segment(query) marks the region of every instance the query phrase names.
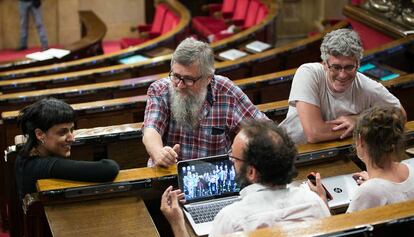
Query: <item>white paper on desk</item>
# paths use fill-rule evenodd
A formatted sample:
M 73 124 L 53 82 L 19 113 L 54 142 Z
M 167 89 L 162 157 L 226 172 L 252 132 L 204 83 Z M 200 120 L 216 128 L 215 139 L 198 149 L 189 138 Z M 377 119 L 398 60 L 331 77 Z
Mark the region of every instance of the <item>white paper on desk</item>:
M 36 53 L 27 54 L 26 57 L 27 58 L 34 60 L 41 61 L 50 59 L 54 58 L 54 57 L 48 54 L 46 54 L 43 52 L 34 52 Z
M 51 55 L 53 57 L 57 58 L 61 58 L 69 54 L 70 52 L 70 50 L 63 49 L 51 48 L 42 52 L 49 55 Z
M 265 43 L 261 41 L 254 41 L 246 45 L 246 49 L 250 51 L 251 52 L 255 53 L 262 52 L 270 48 L 272 46 L 269 44 Z
M 219 54 L 219 57 L 229 60 L 235 60 L 239 58 L 243 57 L 247 55 L 248 54 L 244 52 L 236 49 L 232 49 L 225 51 Z

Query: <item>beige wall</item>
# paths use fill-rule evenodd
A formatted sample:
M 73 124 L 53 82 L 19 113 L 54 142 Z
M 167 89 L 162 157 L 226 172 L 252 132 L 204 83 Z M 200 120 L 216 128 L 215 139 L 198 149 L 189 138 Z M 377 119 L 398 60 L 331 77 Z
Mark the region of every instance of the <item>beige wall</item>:
M 281 11 L 277 20 L 277 38 L 281 39 L 286 38 L 298 38 L 306 36 L 308 32 L 316 30 L 318 25 L 322 21 L 320 20 L 335 18 L 345 18 L 342 14 L 342 8 L 349 0 L 275 0 L 279 4 Z
M 107 26 L 108 30 L 105 40 L 118 40 L 123 37 L 135 35 L 128 30 L 132 27 L 145 22 L 145 0 L 42 0 L 42 4 L 43 20 L 50 45 L 66 45 L 76 41 L 80 38 L 80 24 L 78 14 L 78 10 L 92 10 L 104 21 Z M 0 49 L 11 48 L 17 48 L 19 39 L 19 23 L 18 0 L 0 0 Z M 37 33 L 32 19 L 30 19 L 29 26 L 29 38 L 28 43 L 30 47 L 40 45 Z

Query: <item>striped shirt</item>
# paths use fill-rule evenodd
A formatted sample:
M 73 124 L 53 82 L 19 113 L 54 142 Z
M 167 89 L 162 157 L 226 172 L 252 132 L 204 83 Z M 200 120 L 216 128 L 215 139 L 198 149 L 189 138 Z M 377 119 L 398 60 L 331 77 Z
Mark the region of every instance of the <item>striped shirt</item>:
M 242 90 L 226 77 L 215 75 L 209 85 L 206 100 L 203 105 L 200 124 L 196 130 L 188 130 L 177 124 L 172 117 L 170 109 L 170 95 L 169 88 L 171 81 L 167 78 L 159 80 L 151 84 L 146 95 L 150 97 L 147 101 L 143 128 L 145 134 L 145 128 L 154 128 L 162 137 L 164 146 L 173 146 L 180 143 L 180 150 L 179 159 L 184 160 L 222 154 L 226 153 L 230 148 L 234 137 L 240 129 L 240 124 L 245 118 L 268 119 L 265 115 L 259 111 Z

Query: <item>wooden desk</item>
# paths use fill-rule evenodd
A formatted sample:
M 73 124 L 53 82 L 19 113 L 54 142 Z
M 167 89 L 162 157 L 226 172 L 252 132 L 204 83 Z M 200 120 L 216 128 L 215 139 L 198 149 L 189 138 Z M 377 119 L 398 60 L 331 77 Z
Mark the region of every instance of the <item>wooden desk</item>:
M 326 177 L 337 175 L 353 173 L 359 171 L 358 167 L 350 161 L 346 159 L 327 159 L 323 162 L 314 163 L 298 167 L 299 174 L 297 178 L 300 180 L 305 178 L 310 171 L 317 171 L 322 173 Z M 114 182 L 132 181 L 133 180 L 150 178 L 157 179 L 164 177 L 175 176 L 176 168 L 177 167 L 173 166 L 167 169 L 156 167 L 158 168 L 145 168 L 126 170 L 122 170 Z M 90 183 L 52 179 L 48 179 L 46 180 L 39 180 L 37 185 L 40 193 L 46 193 L 55 190 L 67 189 L 90 186 L 96 184 Z M 310 144 L 299 146 L 298 149 L 300 153 L 317 152 L 323 150 L 330 149 L 335 146 L 340 146 L 342 147 L 351 145 L 351 140 L 347 138 L 347 140 L 331 142 L 332 143 L 327 142 L 319 144 Z M 409 122 L 406 126 L 412 130 L 414 129 L 414 122 Z
M 235 61 L 229 61 L 215 64 L 217 74 L 229 77 L 234 80 L 284 70 L 297 67 L 306 62 L 320 61 L 319 45 L 324 35 L 331 30 L 347 27 L 347 22 L 342 22 L 337 25 L 321 33 L 304 40 L 300 40 L 282 47 L 247 56 Z M 12 77 L 12 83 L 3 82 L 2 86 L 11 90 L 20 85 L 24 85 L 19 89 L 23 90 L 25 86 L 27 90 L 31 90 L 35 89 L 33 85 L 29 86 L 27 84 L 33 83 L 41 86 L 48 82 L 56 81 L 70 83 L 86 83 L 91 80 L 100 81 L 117 80 L 141 76 L 146 76 L 170 71 L 170 62 L 172 55 L 165 55 L 135 63 L 126 65 L 109 65 L 103 67 L 64 73 L 46 76 L 25 78 L 21 81 Z M 287 65 L 287 58 L 292 58 Z M 158 69 L 154 69 L 156 65 Z
M 145 105 L 147 96 L 136 96 L 123 98 L 76 104 L 71 105 L 75 110 L 77 114 L 75 123 L 77 129 L 75 133 L 77 140 L 73 145 L 72 150 L 72 158 L 80 157 L 87 160 L 101 159 L 103 157 L 112 157 L 118 162 L 122 169 L 125 169 L 146 166 L 148 155 L 141 141 L 141 125 L 136 123 L 143 121 Z M 17 120 L 18 111 L 2 112 L 3 124 L 0 133 L 0 148 L 4 149 L 10 145 L 15 144 L 15 136 L 21 133 L 17 126 Z M 259 105 L 259 109 L 275 121 L 280 122 L 284 119 L 287 111 L 287 101 L 283 102 Z M 88 135 L 86 136 L 80 136 L 79 132 Z M 85 128 L 92 128 L 87 130 L 79 131 Z
M 244 237 L 284 237 L 293 236 L 297 237 L 312 236 L 333 233 L 350 229 L 360 226 L 369 225 L 377 225 L 391 221 L 400 218 L 414 216 L 414 200 L 410 201 L 373 208 L 351 213 L 337 215 L 317 220 L 298 223 L 261 229 L 251 232 L 239 232 L 225 236 Z
M 111 236 L 123 236 L 127 237 L 132 236 L 152 237 L 159 236 L 158 232 L 146 207 L 142 199 L 138 197 L 124 197 L 99 200 L 92 200 L 80 202 L 60 204 L 46 205 L 44 208 L 48 221 L 53 236 L 68 237 L 76 236 L 79 237 L 85 237 L 94 236 L 98 237 Z

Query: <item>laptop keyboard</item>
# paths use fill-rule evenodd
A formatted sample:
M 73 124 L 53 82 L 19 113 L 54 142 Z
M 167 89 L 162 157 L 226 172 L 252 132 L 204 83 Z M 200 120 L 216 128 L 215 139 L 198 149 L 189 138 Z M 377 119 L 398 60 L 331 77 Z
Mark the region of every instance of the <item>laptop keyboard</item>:
M 228 205 L 229 205 L 239 199 L 236 198 L 232 198 L 234 199 L 229 199 L 205 204 L 201 204 L 196 206 L 191 206 L 187 207 L 187 211 L 189 212 L 193 219 L 196 224 L 208 222 L 213 221 L 214 218 L 218 213 L 221 209 Z

